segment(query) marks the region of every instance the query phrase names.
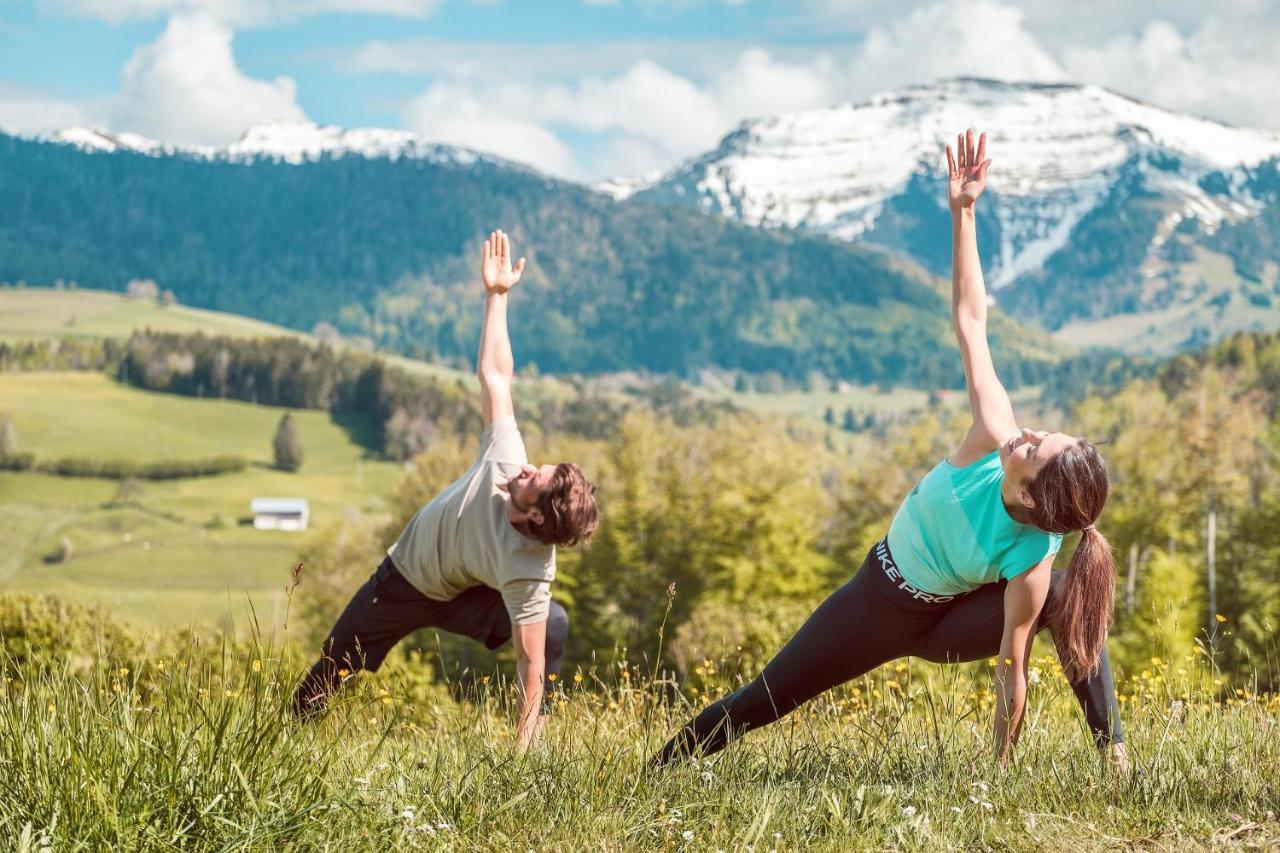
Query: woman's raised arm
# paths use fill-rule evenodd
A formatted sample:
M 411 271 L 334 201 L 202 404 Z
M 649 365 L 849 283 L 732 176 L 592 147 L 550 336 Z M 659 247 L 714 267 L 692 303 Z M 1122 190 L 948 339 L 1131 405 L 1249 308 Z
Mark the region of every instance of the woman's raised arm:
M 953 258 L 952 265 L 952 319 L 964 366 L 973 423 L 965 439 L 952 457 L 953 464 L 963 466 L 985 455 L 1018 431 L 1009 397 L 994 368 L 987 338 L 987 297 L 976 240 L 975 204 L 984 190 L 987 170 L 991 162 L 986 156 L 986 134 L 981 134 L 975 148 L 973 128 L 958 137 L 956 151 L 946 146 L 948 169 L 948 199 L 952 217 Z

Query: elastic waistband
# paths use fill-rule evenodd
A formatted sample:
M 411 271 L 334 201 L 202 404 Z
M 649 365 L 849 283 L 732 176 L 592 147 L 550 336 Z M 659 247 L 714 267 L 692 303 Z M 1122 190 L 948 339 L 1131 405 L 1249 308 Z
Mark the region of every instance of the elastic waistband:
M 895 588 L 915 601 L 926 604 L 945 604 L 956 599 L 958 595 L 939 595 L 920 590 L 912 585 L 903 577 L 890 552 L 887 543 L 887 539 L 882 539 L 873 547 L 873 552 L 887 578 Z

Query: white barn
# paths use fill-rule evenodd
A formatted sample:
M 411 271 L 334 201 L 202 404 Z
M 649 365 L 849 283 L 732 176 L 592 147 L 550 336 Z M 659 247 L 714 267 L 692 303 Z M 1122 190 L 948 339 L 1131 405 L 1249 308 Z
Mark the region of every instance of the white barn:
M 251 510 L 254 516 L 254 528 L 262 530 L 275 530 L 298 531 L 307 529 L 309 518 L 309 504 L 306 499 L 296 498 L 256 498 L 251 501 Z

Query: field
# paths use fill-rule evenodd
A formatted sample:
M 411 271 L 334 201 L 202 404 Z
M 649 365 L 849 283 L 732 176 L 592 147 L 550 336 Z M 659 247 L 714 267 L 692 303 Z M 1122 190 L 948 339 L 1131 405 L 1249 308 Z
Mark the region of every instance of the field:
M 177 305 L 163 306 L 153 300 L 131 299 L 121 294 L 88 290 L 59 290 L 43 288 L 0 289 L 0 342 L 48 337 L 125 338 L 134 330 L 148 328 L 158 331 L 185 333 L 202 332 L 207 335 L 225 334 L 240 337 L 256 337 L 300 334 L 275 325 L 235 315 Z
M 0 529 L 7 547 L 0 556 L 0 589 L 53 593 L 71 600 L 101 602 L 117 614 L 144 624 L 221 623 L 244 616 L 246 595 L 266 614 L 276 607 L 290 566 L 305 534 L 255 530 L 242 524 L 254 496 L 295 496 L 309 499 L 313 526 L 334 520 L 345 512 L 378 514 L 399 473 L 398 465 L 374 457 L 323 412 L 294 412 L 306 458 L 300 472 L 291 474 L 271 469 L 271 437 L 284 410 L 232 401 L 194 399 L 146 392 L 118 384 L 100 373 L 0 373 L 0 408 L 12 415 L 22 448 L 42 458 L 74 455 L 143 461 L 239 454 L 252 461 L 242 473 L 143 484 L 135 506 L 115 506 L 117 482 L 31 473 L 0 472 Z M 65 540 L 72 546 L 70 557 L 58 563 L 46 560 Z
M 568 670 L 542 745 L 522 755 L 511 744 L 510 686 L 487 677 L 443 687 L 429 678 L 433 660 L 396 655 L 379 675 L 360 675 L 319 723 L 299 726 L 283 710 L 303 662 L 265 647 L 165 644 L 145 648 L 118 638 L 95 655 L 64 648 L 7 660 L 0 730 L 0 832 L 20 849 L 241 850 L 558 850 L 1143 849 L 1273 849 L 1280 844 L 1280 800 L 1274 770 L 1280 760 L 1276 699 L 1223 684 L 1193 656 L 1158 662 L 1121 683 L 1132 772 L 1111 771 L 1097 760 L 1070 694 L 1050 659 L 1036 659 L 1026 729 L 1013 763 L 1001 770 L 988 755 L 991 693 L 987 666 L 943 667 L 903 662 L 853 682 L 707 760 L 687 760 L 658 773 L 646 766 L 648 757 L 705 699 L 732 688 L 732 680 L 712 674 L 696 685 L 655 682 L 624 662 L 599 660 Z M 86 644 L 89 636 L 73 618 L 64 628 Z

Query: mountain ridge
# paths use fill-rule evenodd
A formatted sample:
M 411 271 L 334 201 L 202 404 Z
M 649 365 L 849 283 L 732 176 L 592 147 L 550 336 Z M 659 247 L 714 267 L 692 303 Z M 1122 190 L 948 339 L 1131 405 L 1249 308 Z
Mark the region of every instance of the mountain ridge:
M 1016 315 L 1054 328 L 1066 322 L 1158 308 L 1169 295 L 1151 293 L 1144 283 L 1153 268 L 1136 264 L 1120 246 L 1108 246 L 1108 286 L 1093 304 L 1081 305 L 1070 299 L 1082 266 L 1062 256 L 1080 250 L 1078 235 L 1092 214 L 1120 224 L 1132 218 L 1137 195 L 1149 199 L 1159 215 L 1128 236 L 1156 251 L 1168 230 L 1184 220 L 1178 240 L 1222 249 L 1221 228 L 1257 228 L 1271 199 L 1267 175 L 1280 173 L 1280 134 L 1242 128 L 1173 112 L 1093 85 L 1021 83 L 959 78 L 882 94 L 860 102 L 745 121 L 714 147 L 651 181 L 616 181 L 600 187 L 636 199 L 723 215 L 752 225 L 803 229 L 845 240 L 877 243 L 918 260 L 936 274 L 945 274 L 950 257 L 939 219 L 945 217 L 943 147 L 962 128 L 976 125 L 988 131 L 993 164 L 980 235 L 991 288 Z M 1183 271 L 1170 265 L 1160 271 L 1173 298 L 1181 298 Z M 1023 311 L 1012 295 L 1026 296 L 1034 284 L 1036 309 Z M 1275 235 L 1269 232 L 1235 242 L 1274 245 Z
M 697 213 L 615 200 L 587 188 L 487 159 L 395 158 L 326 154 L 294 164 L 277 157 L 240 160 L 106 150 L 0 136 L 0 281 L 75 281 L 79 286 L 120 291 L 130 278 L 152 278 L 187 305 L 225 310 L 303 330 L 325 320 L 345 334 L 403 354 L 465 366 L 473 356 L 479 321 L 475 260 L 479 237 L 495 226 L 506 226 L 531 264 L 521 287 L 511 334 L 524 364 L 546 372 L 608 373 L 627 369 L 687 376 L 709 369 L 805 379 L 813 374 L 858 382 L 953 388 L 962 378 L 949 327 L 947 297 L 938 283 L 872 247 L 851 246 L 816 235 L 762 230 Z M 1008 357 L 1013 385 L 1037 380 L 1060 357 L 1036 333 L 1003 319 L 994 346 Z

